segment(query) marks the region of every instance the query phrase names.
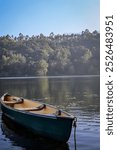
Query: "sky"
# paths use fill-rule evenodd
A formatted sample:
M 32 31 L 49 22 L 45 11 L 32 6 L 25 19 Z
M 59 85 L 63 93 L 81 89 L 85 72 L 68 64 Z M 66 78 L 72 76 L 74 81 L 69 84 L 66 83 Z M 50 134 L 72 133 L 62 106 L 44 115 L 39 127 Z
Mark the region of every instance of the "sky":
M 49 35 L 52 31 L 55 34 L 63 34 L 80 33 L 86 29 L 87 29 L 91 32 L 95 30 L 100 31 L 100 21 L 99 23 L 100 17 L 100 0 L 0 0 L 0 36 L 7 35 L 7 34 L 17 36 L 21 33 L 25 35 L 29 35 L 30 36 L 34 35 L 38 35 L 41 33 L 45 35 Z

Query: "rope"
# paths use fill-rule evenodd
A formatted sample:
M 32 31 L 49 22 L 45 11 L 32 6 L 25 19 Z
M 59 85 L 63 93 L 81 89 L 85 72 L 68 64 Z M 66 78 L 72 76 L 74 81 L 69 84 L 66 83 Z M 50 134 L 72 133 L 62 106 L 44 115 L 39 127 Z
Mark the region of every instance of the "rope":
M 73 122 L 74 132 L 74 146 L 75 150 L 77 150 L 76 137 L 76 132 L 77 122 L 77 118 L 75 117 Z

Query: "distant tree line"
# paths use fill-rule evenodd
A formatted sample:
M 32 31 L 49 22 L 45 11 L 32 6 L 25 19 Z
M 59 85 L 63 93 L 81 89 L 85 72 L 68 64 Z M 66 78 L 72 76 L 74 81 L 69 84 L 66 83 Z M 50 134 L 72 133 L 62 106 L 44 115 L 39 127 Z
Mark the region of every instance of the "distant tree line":
M 58 35 L 60 34 L 54 35 L 53 31 L 49 36 L 46 36 L 42 34 L 35 36 L 34 35 L 30 37 L 28 35 L 24 36 L 21 32 L 18 37 L 11 36 L 7 35 L 5 36 L 0 36 L 0 76 L 34 76 L 57 75 L 80 75 L 99 74 L 100 70 L 100 33 L 95 30 L 96 31 L 90 32 L 87 28 L 86 30 L 79 34 L 68 34 Z

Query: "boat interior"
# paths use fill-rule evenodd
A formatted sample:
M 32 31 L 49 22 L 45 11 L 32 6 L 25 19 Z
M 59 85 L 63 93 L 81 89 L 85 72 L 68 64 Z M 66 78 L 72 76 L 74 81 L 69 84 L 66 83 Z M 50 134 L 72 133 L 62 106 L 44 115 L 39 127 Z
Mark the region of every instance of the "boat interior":
M 2 100 L 4 104 L 6 104 L 8 106 L 21 111 L 26 111 L 37 114 L 52 115 L 54 115 L 62 117 L 70 117 L 71 115 L 58 109 L 57 108 L 50 105 L 46 104 L 31 100 L 26 99 L 13 96 L 9 95 L 5 95 L 7 96 L 4 96 L 3 100 Z

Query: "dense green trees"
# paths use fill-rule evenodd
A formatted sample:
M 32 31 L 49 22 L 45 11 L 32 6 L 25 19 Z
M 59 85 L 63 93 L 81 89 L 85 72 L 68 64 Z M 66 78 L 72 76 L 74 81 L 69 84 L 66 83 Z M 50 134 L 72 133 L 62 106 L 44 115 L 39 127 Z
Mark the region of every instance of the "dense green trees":
M 9 35 L 3 36 L 0 37 L 0 76 L 29 76 L 42 75 L 40 76 L 47 75 L 71 75 L 92 74 L 99 74 L 99 70 L 100 64 L 99 66 L 100 58 L 100 34 L 96 31 L 92 32 L 92 33 L 87 29 L 80 34 L 72 34 L 54 35 L 53 31 L 49 36 L 45 36 L 42 34 L 35 36 L 29 37 L 28 35 L 24 36 L 21 32 L 18 37 L 10 36 Z

